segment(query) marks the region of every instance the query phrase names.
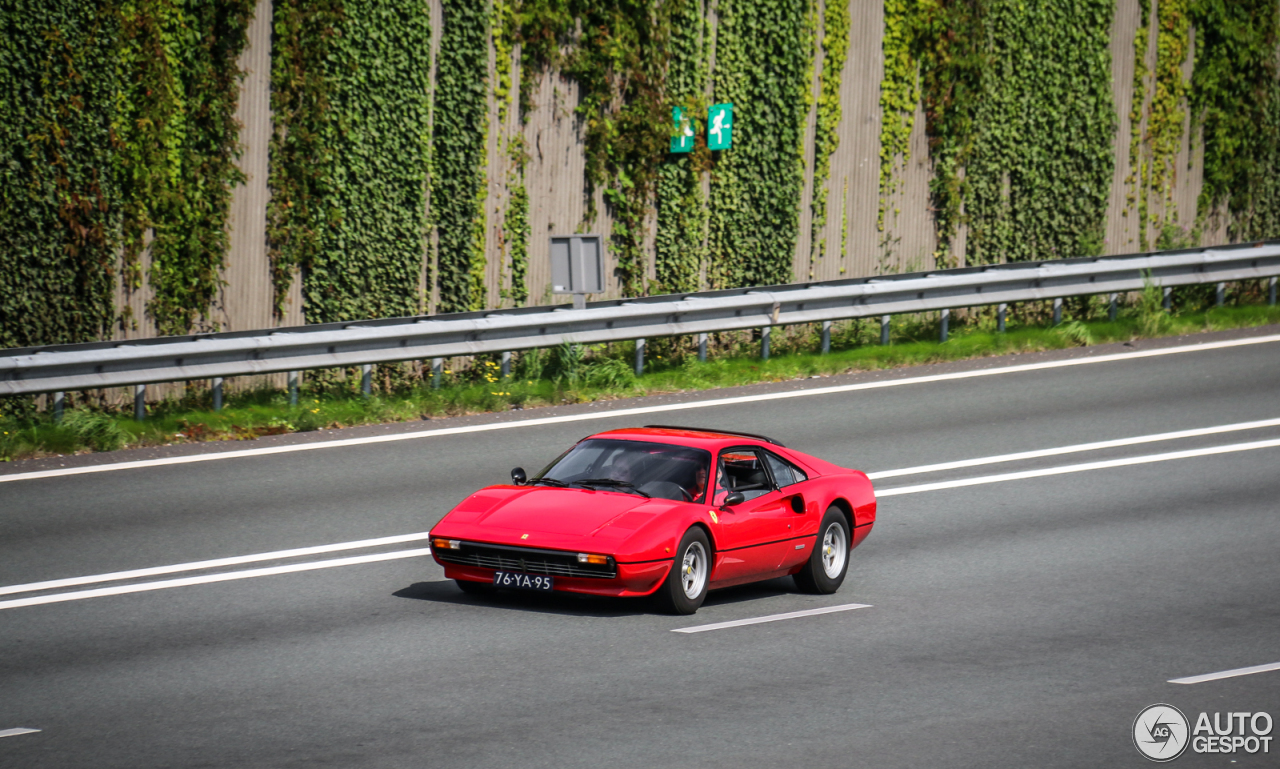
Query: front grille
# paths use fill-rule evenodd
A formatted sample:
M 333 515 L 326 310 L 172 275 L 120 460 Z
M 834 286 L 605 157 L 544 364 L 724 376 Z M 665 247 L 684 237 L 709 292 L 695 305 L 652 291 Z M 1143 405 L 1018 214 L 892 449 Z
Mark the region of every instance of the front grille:
M 436 548 L 434 552 L 440 560 L 449 563 L 497 570 L 556 576 L 612 579 L 617 576 L 616 564 L 611 557 L 607 565 L 584 564 L 579 562 L 576 553 L 494 545 L 468 542 L 463 541 L 459 550 Z

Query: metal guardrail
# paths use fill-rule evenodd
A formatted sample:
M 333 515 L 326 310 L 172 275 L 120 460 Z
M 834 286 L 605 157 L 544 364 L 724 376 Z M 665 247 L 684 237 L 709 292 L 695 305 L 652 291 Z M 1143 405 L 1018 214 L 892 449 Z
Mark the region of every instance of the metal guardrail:
M 0 350 L 0 396 L 203 379 L 250 375 L 364 365 L 380 363 L 425 359 L 448 357 L 580 343 L 637 340 L 637 370 L 643 367 L 644 338 L 761 328 L 764 332 L 762 353 L 767 357 L 771 327 L 823 321 L 825 342 L 830 321 L 881 316 L 884 342 L 890 315 L 941 310 L 944 340 L 949 309 L 1104 294 L 1114 294 L 1143 289 L 1145 279 L 1166 289 L 1174 286 L 1270 278 L 1270 298 L 1274 304 L 1276 276 L 1280 274 L 1280 240 L 1262 243 L 1171 252 L 998 265 L 817 283 L 717 291 L 589 303 L 584 310 L 558 306 L 318 325 L 244 332 Z

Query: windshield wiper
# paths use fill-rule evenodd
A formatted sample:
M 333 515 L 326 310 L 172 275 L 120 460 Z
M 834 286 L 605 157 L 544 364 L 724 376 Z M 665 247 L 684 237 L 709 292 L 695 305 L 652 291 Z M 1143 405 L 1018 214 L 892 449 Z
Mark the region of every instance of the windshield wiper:
M 544 483 L 553 486 L 563 488 L 567 488 L 569 484 L 553 478 L 537 478 L 530 481 L 530 485 L 535 484 Z
M 641 495 L 647 498 L 652 498 L 651 495 L 641 490 L 630 482 L 609 478 L 599 478 L 595 479 L 582 479 L 573 481 L 573 484 L 587 486 L 604 486 L 625 489 Z

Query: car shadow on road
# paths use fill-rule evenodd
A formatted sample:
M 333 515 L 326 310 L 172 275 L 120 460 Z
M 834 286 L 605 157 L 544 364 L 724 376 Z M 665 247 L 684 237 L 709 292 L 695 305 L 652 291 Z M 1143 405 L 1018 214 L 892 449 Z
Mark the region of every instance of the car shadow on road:
M 655 609 L 650 598 L 612 598 L 559 592 L 547 593 L 528 591 L 496 590 L 484 595 L 473 595 L 462 592 L 451 579 L 434 582 L 419 582 L 392 593 L 396 597 L 467 606 L 483 606 L 521 611 L 572 616 L 606 618 L 634 616 L 655 613 Z
M 651 598 L 615 598 L 559 592 L 549 593 L 529 591 L 497 590 L 484 595 L 464 594 L 451 579 L 441 581 L 419 582 L 392 593 L 395 597 L 466 606 L 483 606 L 529 612 L 556 614 L 570 616 L 606 618 L 623 617 L 663 613 Z M 798 592 L 789 576 L 771 580 L 711 591 L 707 597 L 703 607 L 711 607 L 752 601 Z

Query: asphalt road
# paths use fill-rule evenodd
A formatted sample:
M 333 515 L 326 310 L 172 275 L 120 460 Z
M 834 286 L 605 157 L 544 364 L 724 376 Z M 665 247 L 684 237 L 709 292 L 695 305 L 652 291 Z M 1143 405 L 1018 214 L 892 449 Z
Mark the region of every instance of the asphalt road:
M 1130 739 L 1135 715 L 1152 703 L 1174 704 L 1194 721 L 1199 712 L 1266 712 L 1280 721 L 1280 670 L 1184 686 L 1169 679 L 1280 661 L 1280 446 L 1044 476 L 1035 470 L 1280 439 L 1280 425 L 887 478 L 880 518 L 837 595 L 817 597 L 796 593 L 786 579 L 714 593 L 693 618 L 656 615 L 645 602 L 525 595 L 479 600 L 461 594 L 428 557 L 405 558 L 7 609 L 3 601 L 100 587 L 59 587 L 0 595 L 0 731 L 23 727 L 41 731 L 0 738 L 0 767 L 698 767 L 1147 766 Z M 583 435 L 621 425 L 651 422 L 721 426 L 768 434 L 824 459 L 873 472 L 1280 417 L 1280 343 L 716 407 L 629 420 L 607 419 L 0 484 L 0 587 L 420 532 L 476 487 L 505 480 L 511 466 L 539 467 Z M 105 583 L 120 585 L 407 550 L 426 543 L 412 542 Z M 690 634 L 672 629 L 856 602 L 871 608 Z M 1277 766 L 1280 744 L 1265 755 L 1183 755 L 1174 766 Z M 1022 471 L 1034 477 L 934 490 L 909 487 Z

